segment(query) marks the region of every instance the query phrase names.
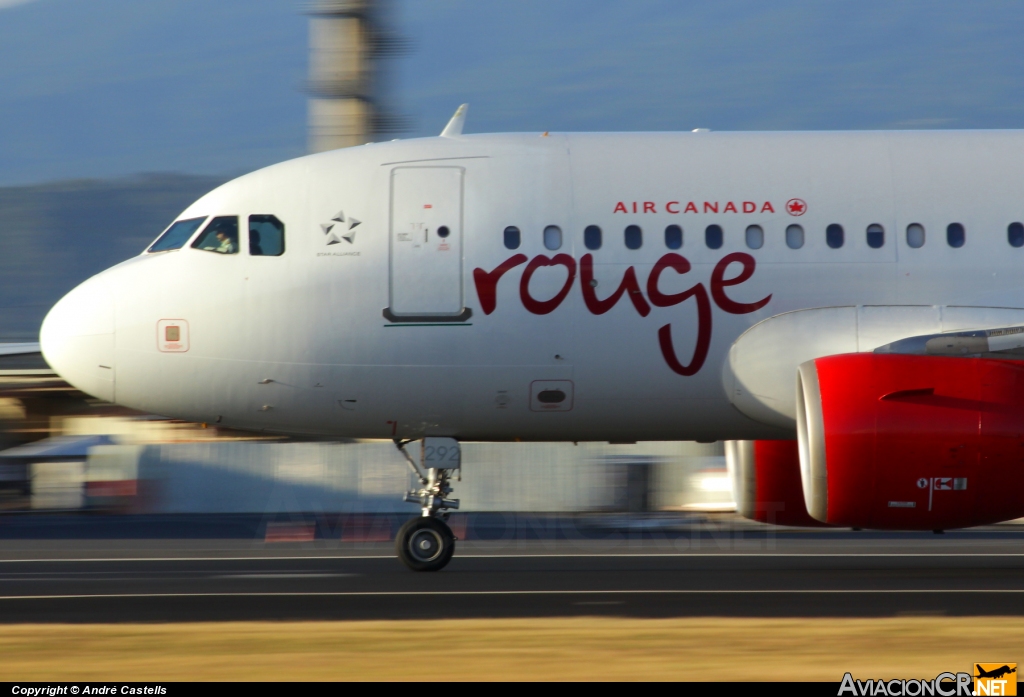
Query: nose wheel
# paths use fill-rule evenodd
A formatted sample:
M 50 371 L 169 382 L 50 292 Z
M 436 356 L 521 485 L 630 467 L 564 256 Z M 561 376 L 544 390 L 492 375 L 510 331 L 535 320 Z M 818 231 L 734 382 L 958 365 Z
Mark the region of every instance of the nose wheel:
M 459 508 L 459 501 L 448 497 L 453 491 L 450 484 L 452 477 L 461 478 L 461 449 L 458 441 L 452 438 L 429 437 L 421 440 L 421 455 L 418 463 L 406 452 L 405 447 L 410 441 L 395 440 L 395 444 L 408 463 L 420 486 L 406 494 L 405 502 L 419 504 L 422 516 L 409 521 L 401 527 L 396 537 L 396 551 L 400 560 L 413 571 L 437 571 L 445 567 L 451 559 L 454 552 L 456 538 L 447 524 L 448 510 Z
M 438 571 L 446 566 L 454 553 L 455 545 L 454 535 L 445 522 L 433 517 L 417 517 L 405 523 L 399 531 L 396 538 L 396 551 L 401 561 L 413 571 Z

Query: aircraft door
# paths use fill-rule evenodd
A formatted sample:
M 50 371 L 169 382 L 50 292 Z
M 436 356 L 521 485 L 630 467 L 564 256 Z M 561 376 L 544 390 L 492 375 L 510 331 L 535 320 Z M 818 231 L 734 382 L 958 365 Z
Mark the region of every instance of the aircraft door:
M 384 314 L 390 321 L 461 321 L 468 318 L 470 311 L 464 308 L 463 274 L 462 263 L 463 191 L 464 169 L 460 167 L 396 167 L 391 174 L 389 305 Z

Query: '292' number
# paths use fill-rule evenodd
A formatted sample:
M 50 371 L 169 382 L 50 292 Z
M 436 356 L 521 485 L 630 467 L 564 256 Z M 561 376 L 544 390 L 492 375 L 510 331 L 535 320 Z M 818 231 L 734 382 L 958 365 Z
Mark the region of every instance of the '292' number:
M 442 467 L 446 466 L 450 468 L 458 467 L 460 463 L 461 457 L 460 447 L 456 444 L 451 446 L 439 445 L 424 445 L 424 463 Z

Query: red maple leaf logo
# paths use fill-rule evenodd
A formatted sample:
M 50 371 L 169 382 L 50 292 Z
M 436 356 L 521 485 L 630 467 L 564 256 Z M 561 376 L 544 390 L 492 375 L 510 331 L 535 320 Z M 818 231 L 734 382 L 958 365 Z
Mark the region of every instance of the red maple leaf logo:
M 786 205 L 786 209 L 789 214 L 793 216 L 801 216 L 806 212 L 807 208 L 806 202 L 799 198 L 789 199 Z

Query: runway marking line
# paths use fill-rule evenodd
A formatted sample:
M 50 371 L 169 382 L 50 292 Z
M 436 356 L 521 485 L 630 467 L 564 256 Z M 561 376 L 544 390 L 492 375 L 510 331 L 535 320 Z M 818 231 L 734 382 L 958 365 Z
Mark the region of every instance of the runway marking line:
M 716 557 L 727 558 L 752 557 L 839 558 L 893 557 L 908 558 L 940 557 L 945 558 L 981 558 L 994 557 L 1017 558 L 1024 557 L 1024 553 L 978 552 L 963 553 L 959 552 L 899 553 L 875 552 L 851 553 L 812 553 L 764 552 L 738 553 L 734 552 L 688 553 L 556 553 L 534 554 L 456 554 L 454 559 L 505 559 L 548 558 L 556 559 L 633 557 L 640 558 L 712 558 Z M 235 557 L 152 557 L 0 559 L 0 564 L 31 563 L 85 563 L 210 561 L 214 562 L 237 561 L 292 561 L 397 559 L 396 555 L 314 555 L 310 556 L 257 556 Z
M 691 589 L 673 590 L 655 589 L 650 590 L 534 590 L 484 591 L 373 591 L 339 592 L 224 592 L 168 593 L 84 594 L 22 595 L 0 596 L 0 601 L 34 600 L 93 599 L 229 597 L 368 597 L 433 596 L 488 596 L 517 595 L 521 596 L 560 595 L 564 596 L 587 595 L 746 595 L 813 594 L 817 595 L 892 594 L 908 595 L 913 594 L 1024 594 L 1024 589 L 875 589 L 869 590 L 847 589 L 754 589 L 750 590 L 722 589 L 695 590 Z
M 228 573 L 215 575 L 211 578 L 220 579 L 261 579 L 268 580 L 310 578 L 348 578 L 360 576 L 362 574 L 342 573 L 294 573 L 284 572 L 282 573 Z

